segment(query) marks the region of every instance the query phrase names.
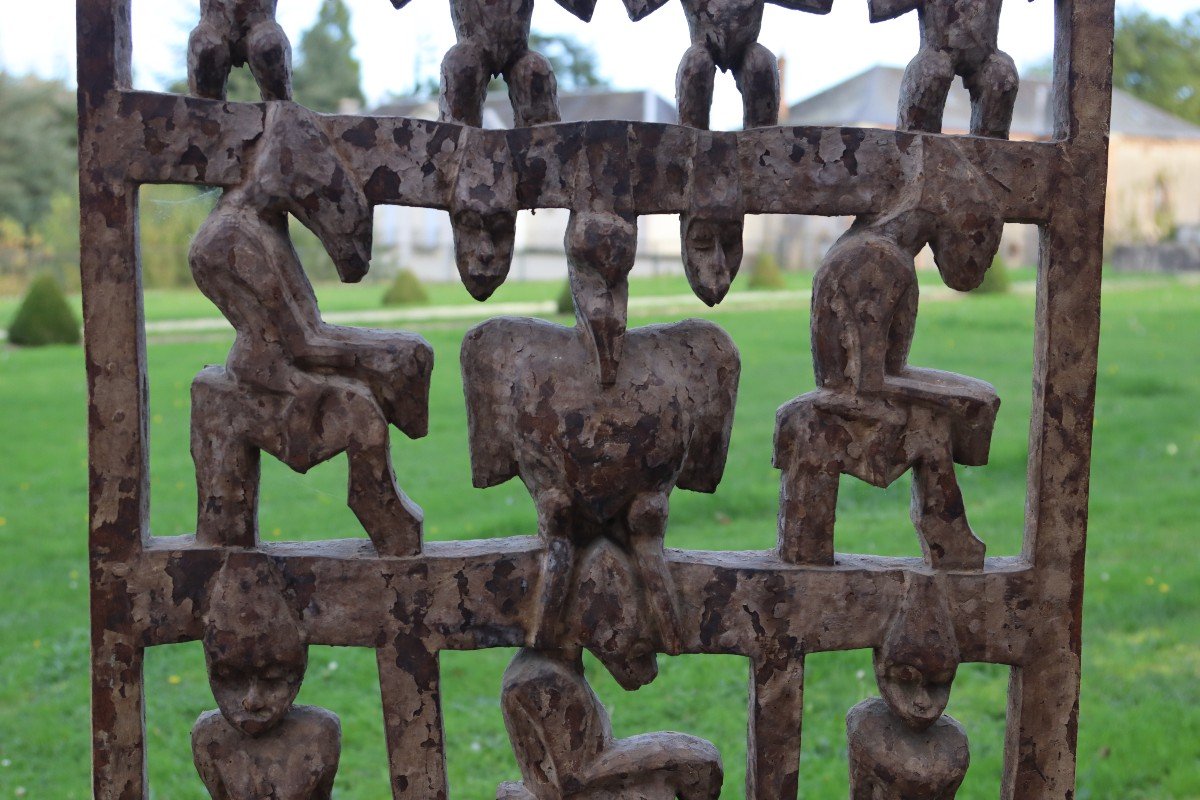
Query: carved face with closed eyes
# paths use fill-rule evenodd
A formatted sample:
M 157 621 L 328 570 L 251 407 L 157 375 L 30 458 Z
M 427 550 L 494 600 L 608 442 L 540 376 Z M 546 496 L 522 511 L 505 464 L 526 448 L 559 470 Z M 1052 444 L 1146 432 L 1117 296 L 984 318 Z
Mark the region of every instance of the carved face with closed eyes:
M 232 554 L 219 574 L 204 618 L 205 630 L 203 641 L 211 688 L 222 714 L 230 724 L 248 736 L 258 736 L 272 729 L 288 714 L 299 691 L 307 665 L 307 649 L 297 616 L 284 599 L 282 580 L 268 557 L 255 553 Z
M 690 284 L 694 292 L 706 305 L 714 306 L 723 300 L 739 270 L 743 256 L 743 241 L 744 221 L 740 219 L 724 219 L 695 215 L 683 215 L 681 219 L 683 250 L 685 269 Z
M 882 645 L 874 651 L 874 670 L 881 695 L 890 708 L 907 726 L 918 731 L 927 729 L 942 716 L 946 709 L 960 659 L 960 654 L 947 600 L 932 576 L 913 575 L 910 581 L 902 607 L 890 626 Z

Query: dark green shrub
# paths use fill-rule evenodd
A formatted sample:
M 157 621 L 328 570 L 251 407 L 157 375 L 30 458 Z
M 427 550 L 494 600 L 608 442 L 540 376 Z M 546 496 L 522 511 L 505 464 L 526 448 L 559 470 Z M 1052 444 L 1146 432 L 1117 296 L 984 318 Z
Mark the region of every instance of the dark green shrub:
M 416 275 L 410 269 L 401 269 L 396 275 L 392 283 L 384 294 L 383 301 L 384 306 L 406 306 L 427 304 L 430 299 L 427 292 Z
M 556 309 L 559 314 L 566 315 L 573 315 L 575 308 L 569 281 L 564 283 L 562 288 L 556 300 Z
M 786 283 L 778 260 L 774 254 L 764 250 L 758 254 L 752 266 L 748 283 L 749 289 L 764 290 L 780 290 L 786 288 Z
M 8 339 L 12 344 L 24 346 L 38 346 L 54 344 L 77 344 L 80 340 L 80 323 L 71 309 L 59 284 L 51 276 L 42 276 L 33 282 L 13 319 L 8 332 Z
M 1005 294 L 1011 289 L 1011 278 L 1006 263 L 1002 257 L 998 256 L 994 260 L 992 266 L 988 269 L 980 286 L 974 291 L 981 294 Z

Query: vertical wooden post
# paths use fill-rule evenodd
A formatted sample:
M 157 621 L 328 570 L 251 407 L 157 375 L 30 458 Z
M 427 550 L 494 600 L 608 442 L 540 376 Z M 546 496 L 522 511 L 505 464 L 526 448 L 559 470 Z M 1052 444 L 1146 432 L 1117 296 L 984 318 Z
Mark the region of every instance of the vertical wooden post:
M 1035 568 L 1035 604 L 1070 612 L 1040 615 L 1027 662 L 1013 670 L 1009 699 L 1009 718 L 1002 797 L 1008 800 L 1067 800 L 1074 796 L 1080 679 L 1082 608 L 1092 434 L 1095 400 L 1109 117 L 1110 110 L 1114 0 L 1056 0 L 1055 131 L 1067 148 L 1051 202 L 1052 218 L 1043 229 L 1039 270 L 1028 496 L 1023 554 Z

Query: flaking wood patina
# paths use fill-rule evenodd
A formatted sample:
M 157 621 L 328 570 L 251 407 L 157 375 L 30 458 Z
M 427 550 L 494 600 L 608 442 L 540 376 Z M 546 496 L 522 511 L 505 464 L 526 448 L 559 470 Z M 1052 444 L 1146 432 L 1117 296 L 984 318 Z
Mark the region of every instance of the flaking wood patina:
M 687 734 L 654 733 L 618 740 L 578 664 L 586 647 L 630 690 L 656 679 L 658 653 L 737 654 L 750 661 L 747 798 L 797 797 L 806 654 L 871 647 L 880 694 L 847 715 L 852 798 L 952 799 L 969 763 L 969 732 L 943 713 L 960 662 L 990 662 L 1012 667 L 1002 797 L 1014 800 L 1066 800 L 1074 794 L 1083 564 L 1096 362 L 1113 3 L 1057 0 L 1055 141 L 1007 142 L 1016 75 L 994 41 L 1001 0 L 871 0 L 875 22 L 916 9 L 922 20 L 921 48 L 906 77 L 897 131 L 774 126 L 779 105 L 772 55 L 756 42 L 763 0 L 682 0 L 694 37 L 679 74 L 680 126 L 611 121 L 559 124 L 550 64 L 527 48 L 530 0 L 514 0 L 501 16 L 470 0 L 451 0 L 459 41 L 443 63 L 442 121 L 316 115 L 290 102 L 290 49 L 268 2 L 206 2 L 190 48 L 191 91 L 207 100 L 131 89 L 131 0 L 78 0 L 82 265 L 89 391 L 94 796 L 107 800 L 147 799 L 143 662 L 147 647 L 201 639 L 217 706 L 192 731 L 197 772 L 214 797 L 327 798 L 336 780 L 341 731 L 334 711 L 292 705 L 313 643 L 376 649 L 393 796 L 421 800 L 448 798 L 440 702 L 439 651 L 521 647 L 505 677 L 501 703 L 523 781 L 497 787 L 506 800 L 715 798 L 723 789 L 721 754 Z M 572 329 L 533 320 L 491 319 L 468 334 L 461 354 L 476 485 L 522 479 L 539 509 L 537 537 L 423 544 L 421 509 L 400 490 L 390 459 L 390 426 L 416 437 L 426 433 L 432 350 L 415 334 L 338 328 L 324 323 L 286 231 L 289 214 L 319 235 L 345 280 L 361 279 L 370 259 L 370 208 L 384 203 L 449 211 L 463 284 L 483 301 L 507 278 L 519 209 L 568 208 L 567 265 L 578 324 Z M 858 219 L 820 267 L 813 294 L 812 350 L 818 389 L 781 407 L 774 459 L 782 475 L 778 546 L 766 552 L 691 552 L 663 548 L 672 489 L 717 490 L 727 450 L 741 366 L 735 343 L 713 323 L 695 321 L 627 330 L 628 281 L 640 215 L 680 214 L 682 261 L 697 297 L 719 304 L 739 272 L 745 214 L 817 214 Z M 971 290 L 992 262 L 1002 222 L 1034 223 L 1042 227 L 1025 538 L 1020 555 L 986 559 L 954 477 L 954 463 L 984 464 L 999 397 L 985 382 L 907 364 L 918 299 L 912 257 L 929 243 L 947 284 Z M 147 380 L 136 221 L 138 187 L 149 182 L 220 186 L 225 192 L 191 250 L 195 278 L 239 334 L 226 365 L 200 370 L 193 388 L 193 446 L 200 500 L 196 536 L 155 538 L 148 531 Z M 312 543 L 259 543 L 254 515 L 261 452 L 301 471 L 344 450 L 350 455 L 349 502 L 368 536 Z M 925 559 L 838 554 L 833 547 L 837 483 L 842 472 L 882 486 L 914 470 L 913 520 Z M 705 131 L 715 68 L 733 70 L 745 100 L 747 131 Z M 973 91 L 975 137 L 938 136 L 944 86 L 957 72 Z M 501 132 L 474 128 L 490 74 L 507 76 L 519 128 Z M 229 67 L 247 61 L 268 104 L 221 102 Z M 664 0 L 626 0 L 631 20 L 651 14 Z M 558 0 L 583 21 L 591 18 L 594 0 Z M 785 7 L 823 14 L 829 0 L 786 0 Z M 976 33 L 981 48 L 962 49 L 963 31 Z

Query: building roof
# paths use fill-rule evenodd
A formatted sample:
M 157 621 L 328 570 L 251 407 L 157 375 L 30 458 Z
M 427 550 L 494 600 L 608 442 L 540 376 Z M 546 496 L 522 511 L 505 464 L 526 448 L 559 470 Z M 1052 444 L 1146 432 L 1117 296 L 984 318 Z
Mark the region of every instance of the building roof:
M 674 105 L 650 90 L 628 91 L 600 90 L 587 90 L 578 92 L 559 93 L 559 105 L 562 121 L 573 122 L 596 120 L 625 120 L 642 122 L 673 123 L 678 121 Z M 438 103 L 436 99 L 400 99 L 377 108 L 373 113 L 382 116 L 398 116 L 421 119 L 437 119 Z M 509 99 L 506 92 L 502 90 L 490 93 L 484 109 L 483 127 L 494 129 L 513 127 L 513 116 Z
M 787 123 L 795 125 L 850 125 L 891 128 L 895 126 L 903 69 L 884 66 L 876 66 L 792 106 Z M 1113 92 L 1112 132 L 1116 134 L 1165 139 L 1200 139 L 1200 127 L 1118 89 Z M 1045 79 L 1022 78 L 1014 113 L 1012 135 L 1026 138 L 1048 138 L 1052 133 L 1051 84 Z M 947 132 L 964 132 L 970 129 L 970 97 L 960 81 L 956 81 L 947 100 L 943 128 Z

